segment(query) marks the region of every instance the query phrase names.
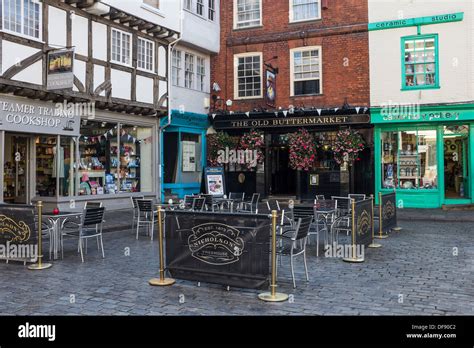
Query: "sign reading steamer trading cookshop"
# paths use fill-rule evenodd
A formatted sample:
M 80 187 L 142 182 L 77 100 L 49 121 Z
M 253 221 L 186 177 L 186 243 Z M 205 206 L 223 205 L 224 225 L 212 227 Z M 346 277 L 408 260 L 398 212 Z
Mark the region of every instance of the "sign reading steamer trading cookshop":
M 76 112 L 74 107 L 70 107 L 60 103 L 56 104 L 36 101 L 34 100 L 22 99 L 6 96 L 0 96 L 0 130 L 27 133 L 80 136 L 80 113 Z

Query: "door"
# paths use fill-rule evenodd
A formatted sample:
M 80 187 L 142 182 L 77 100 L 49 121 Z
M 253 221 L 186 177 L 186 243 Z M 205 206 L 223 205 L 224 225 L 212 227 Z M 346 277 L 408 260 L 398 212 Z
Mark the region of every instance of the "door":
M 463 131 L 470 129 L 466 126 L 452 126 L 450 127 L 445 127 L 444 142 L 444 152 L 445 192 L 445 199 L 457 199 L 468 199 L 470 190 L 469 186 L 468 147 L 468 132 Z
M 30 190 L 29 186 L 30 182 L 28 179 L 29 175 L 30 153 L 29 149 L 30 145 L 30 138 L 26 136 L 22 136 L 10 134 L 5 134 L 4 173 L 4 202 L 12 204 L 25 204 L 29 203 L 29 194 Z

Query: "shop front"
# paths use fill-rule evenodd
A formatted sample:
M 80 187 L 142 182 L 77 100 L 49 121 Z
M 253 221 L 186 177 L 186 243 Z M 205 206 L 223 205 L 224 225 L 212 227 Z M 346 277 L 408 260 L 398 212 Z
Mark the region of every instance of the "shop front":
M 86 201 L 101 200 L 108 209 L 126 208 L 130 206 L 130 197 L 134 195 L 156 197 L 155 168 L 157 122 L 155 118 L 124 114 L 96 110 L 92 103 L 58 104 L 5 95 L 0 96 L 0 157 L 2 165 L 0 173 L 0 202 L 26 204 L 41 200 L 47 208 L 72 209 L 80 209 Z
M 313 199 L 317 193 L 328 197 L 333 196 L 346 195 L 351 192 L 371 194 L 373 189 L 371 184 L 373 169 L 373 154 L 372 150 L 373 134 L 368 109 L 363 110 L 340 110 L 334 109 L 298 111 L 286 114 L 270 112 L 224 115 L 217 115 L 211 120 L 214 130 L 230 135 L 229 143 L 236 147 L 245 148 L 251 131 L 261 137 L 260 160 L 254 168 L 246 163 L 224 162 L 228 192 L 244 192 L 250 195 L 255 191 L 263 196 L 308 199 Z M 334 148 L 340 131 L 346 129 L 359 133 L 364 140 L 365 148 L 359 155 L 358 160 L 351 166 L 346 163 L 337 163 L 334 154 Z M 297 170 L 291 164 L 290 138 L 295 134 L 300 133 L 302 129 L 307 130 L 315 150 L 315 160 L 307 170 Z
M 375 146 L 375 190 L 377 194 L 397 190 L 397 203 L 400 208 L 436 208 L 446 205 L 461 205 L 474 203 L 474 178 L 471 172 L 474 161 L 474 104 L 452 104 L 454 105 L 416 106 L 389 108 L 372 108 L 372 122 L 375 126 L 374 130 Z

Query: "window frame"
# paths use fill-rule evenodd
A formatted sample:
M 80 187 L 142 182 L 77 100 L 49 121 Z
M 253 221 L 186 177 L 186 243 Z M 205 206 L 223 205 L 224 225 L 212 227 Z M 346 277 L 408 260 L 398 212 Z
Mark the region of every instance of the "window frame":
M 216 20 L 216 0 L 208 0 L 208 4 L 207 11 L 208 14 L 207 19 L 210 21 L 215 22 Z M 211 12 L 212 14 L 212 19 L 211 16 Z M 211 8 L 211 4 L 213 5 Z
M 295 20 L 294 17 L 294 9 L 293 11 L 294 4 L 294 0 L 289 0 L 289 23 L 296 23 L 312 21 L 320 20 L 322 19 L 322 15 L 321 10 L 322 12 L 322 8 L 321 4 L 322 0 L 316 0 L 318 3 L 318 17 L 301 19 L 299 20 Z
M 196 84 L 198 84 L 198 86 L 196 86 L 196 90 L 203 92 L 207 91 L 206 90 L 206 80 L 205 80 L 207 75 L 206 72 L 206 58 L 198 55 L 196 57 Z M 200 67 L 199 60 L 203 61 L 202 62 L 202 68 L 204 69 L 204 73 L 202 74 L 199 69 Z
M 24 14 L 24 1 L 20 0 L 20 19 L 21 31 L 20 33 L 10 29 L 5 29 L 5 0 L 1 0 L 1 27 L 0 32 L 5 32 L 17 36 L 37 41 L 43 42 L 42 31 L 43 33 L 43 10 L 42 1 L 38 0 L 31 0 L 34 4 L 38 4 L 39 8 L 38 27 L 38 37 L 32 36 L 28 34 L 25 34 L 25 27 L 24 23 L 25 19 Z M 9 0 L 12 1 L 17 1 L 15 0 Z
M 234 57 L 234 98 L 235 100 L 258 99 L 262 99 L 264 94 L 263 93 L 263 52 L 246 52 L 245 53 L 235 54 Z M 258 56 L 260 60 L 260 95 L 240 97 L 239 95 L 238 82 L 238 58 L 253 57 Z
M 233 29 L 236 30 L 244 30 L 253 28 L 257 28 L 262 26 L 263 16 L 263 11 L 262 0 L 258 0 L 259 2 L 259 11 L 260 9 L 259 23 L 257 24 L 252 25 L 243 27 L 239 27 L 238 24 L 242 22 L 238 22 L 238 14 L 237 10 L 238 6 L 237 4 L 238 0 L 233 0 Z
M 182 0 L 184 1 L 183 5 L 183 9 L 189 11 L 189 12 L 193 13 L 193 0 Z M 189 5 L 189 7 L 186 6 Z
M 152 41 L 138 36 L 137 41 L 137 69 L 143 71 L 154 73 L 155 73 L 155 43 Z M 140 61 L 139 58 L 140 41 L 144 41 L 145 43 L 151 43 L 151 69 L 143 68 L 139 66 Z M 145 62 L 145 67 L 147 63 L 147 62 L 145 58 L 144 64 Z M 145 46 L 145 54 L 146 52 L 146 45 Z
M 439 73 L 439 48 L 438 33 L 434 34 L 427 34 L 413 35 L 401 37 L 401 90 L 404 91 L 418 90 L 433 89 L 439 89 L 440 87 L 439 80 L 440 82 Z M 406 71 L 405 64 L 406 66 L 405 57 L 405 45 L 406 41 L 426 40 L 427 39 L 434 39 L 435 48 L 434 52 L 435 62 L 435 81 L 434 85 L 407 86 L 406 85 Z M 413 76 L 417 75 L 414 72 Z M 426 73 L 424 73 L 424 74 L 426 78 Z M 421 64 L 426 64 L 425 62 Z
M 171 77 L 172 81 L 172 85 L 179 87 L 182 87 L 185 86 L 180 83 L 181 79 L 181 75 L 183 68 L 182 66 L 183 62 L 183 52 L 182 50 L 175 49 L 172 53 L 171 63 L 172 73 L 171 71 L 172 76 Z M 173 58 L 173 54 L 176 53 L 176 60 L 178 63 L 177 67 L 173 65 L 174 61 Z M 176 68 L 176 83 L 174 83 L 173 74 L 173 69 Z M 179 60 L 178 58 L 179 55 Z
M 308 46 L 304 47 L 299 47 L 290 49 L 290 97 L 299 97 L 314 96 L 318 96 L 323 94 L 323 77 L 322 46 Z M 319 60 L 319 93 L 295 95 L 294 83 L 298 81 L 309 81 L 318 80 L 317 78 L 295 79 L 294 53 L 297 52 L 313 51 L 314 50 L 318 50 Z
M 184 52 L 184 88 L 191 89 L 195 89 L 196 76 L 196 55 L 192 53 L 185 51 Z M 186 57 L 191 57 L 192 60 L 190 65 L 194 69 L 187 71 Z M 187 80 L 187 74 L 191 74 L 188 76 L 191 76 L 190 85 L 187 85 L 188 81 Z
M 206 7 L 205 8 L 204 0 L 196 0 L 196 4 L 194 13 L 200 17 L 205 17 Z M 201 11 L 201 13 L 199 13 L 199 12 L 199 7 Z
M 122 65 L 130 67 L 132 67 L 133 57 L 133 37 L 132 33 L 127 32 L 116 28 L 115 27 L 111 27 L 110 44 L 110 62 L 113 63 Z M 113 31 L 119 32 L 120 34 L 120 45 L 121 43 L 120 50 L 120 61 L 113 59 Z M 124 33 L 127 37 L 128 35 L 130 39 L 129 62 L 130 63 L 126 63 L 122 61 L 124 56 L 123 55 L 123 48 L 122 46 L 123 42 L 122 42 Z

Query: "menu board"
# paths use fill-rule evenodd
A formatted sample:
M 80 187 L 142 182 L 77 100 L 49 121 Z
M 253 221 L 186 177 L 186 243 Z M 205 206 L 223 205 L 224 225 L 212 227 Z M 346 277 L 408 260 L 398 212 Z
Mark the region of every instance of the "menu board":
M 182 144 L 182 171 L 185 172 L 195 172 L 196 170 L 196 143 L 192 141 L 183 141 Z
M 223 196 L 225 193 L 224 175 L 224 171 L 223 167 L 205 167 L 205 175 L 206 189 L 208 194 L 216 196 Z

